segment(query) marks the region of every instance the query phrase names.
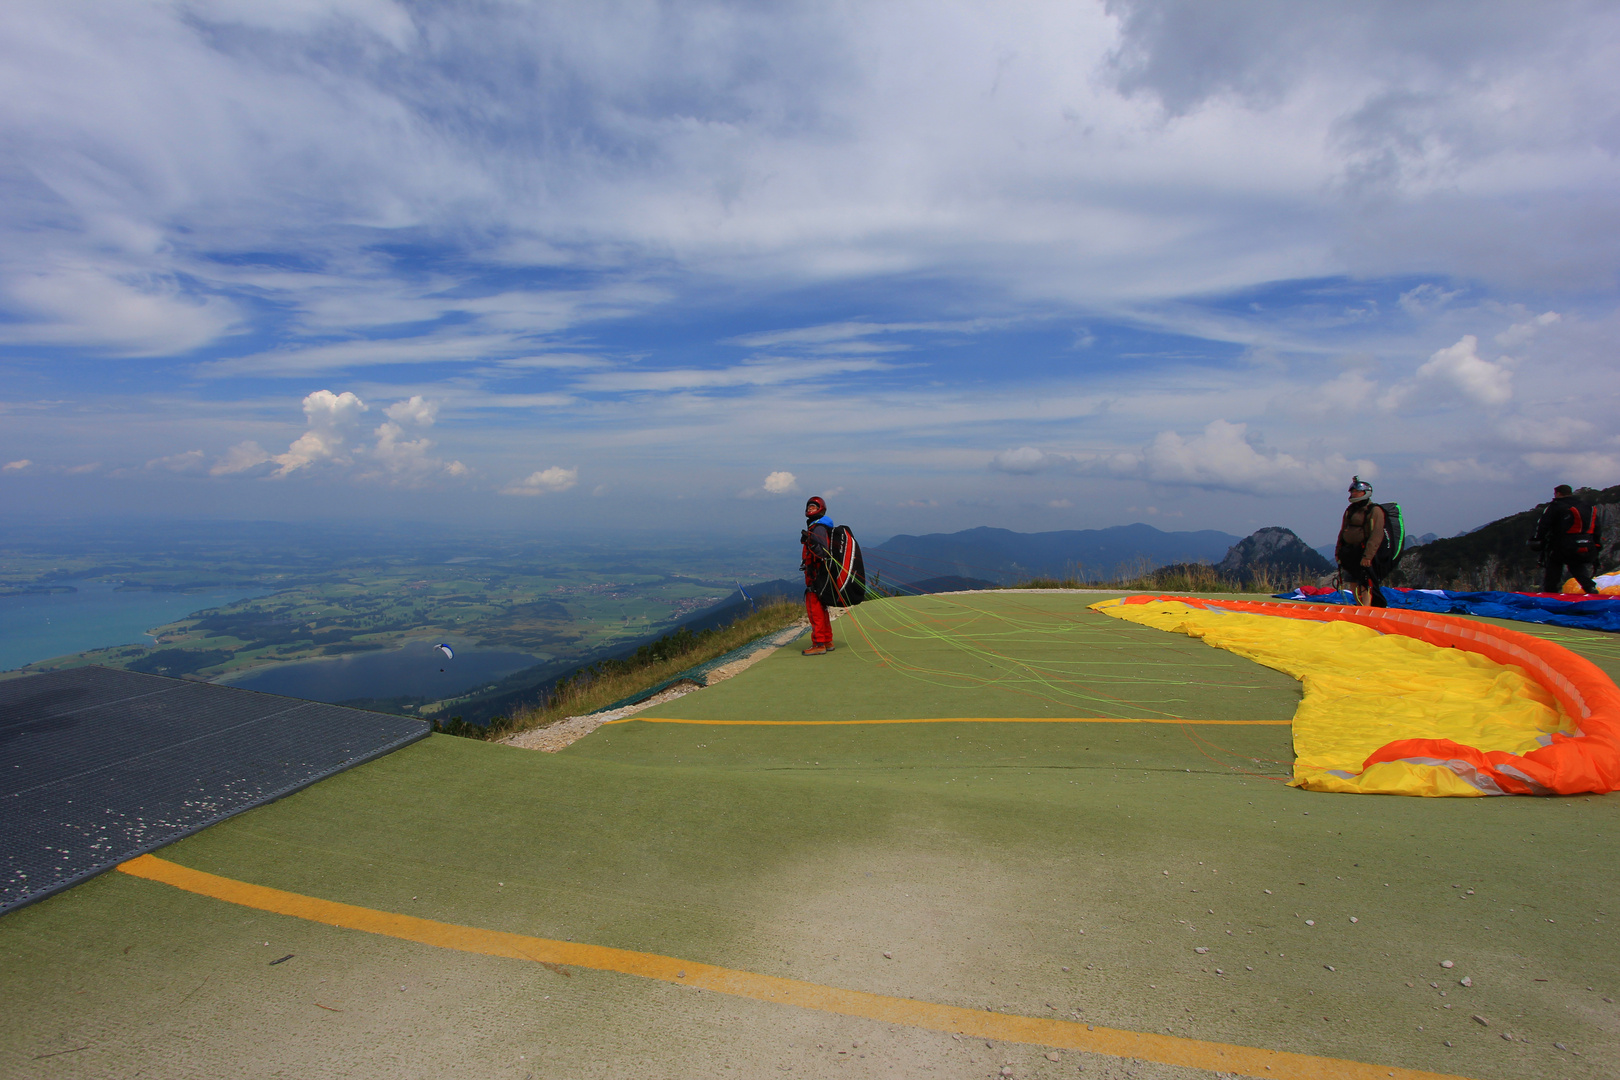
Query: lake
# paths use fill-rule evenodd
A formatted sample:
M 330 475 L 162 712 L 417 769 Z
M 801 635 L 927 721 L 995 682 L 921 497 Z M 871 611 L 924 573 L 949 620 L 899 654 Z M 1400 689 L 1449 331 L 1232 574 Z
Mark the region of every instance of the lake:
M 238 677 L 220 680 L 236 687 L 323 702 L 335 702 L 363 698 L 423 697 L 434 701 L 456 696 L 542 662 L 545 658 L 519 652 L 476 649 L 451 640 L 455 658 L 448 661 L 431 641 L 410 642 L 400 648 L 335 658 L 289 662 L 272 668 L 261 668 Z
M 26 664 L 94 649 L 134 644 L 153 644 L 147 630 L 210 608 L 222 607 L 239 600 L 267 595 L 273 590 L 246 588 L 183 593 L 140 590 L 118 591 L 118 582 L 81 582 L 74 593 L 30 594 L 0 597 L 0 670 L 13 670 Z

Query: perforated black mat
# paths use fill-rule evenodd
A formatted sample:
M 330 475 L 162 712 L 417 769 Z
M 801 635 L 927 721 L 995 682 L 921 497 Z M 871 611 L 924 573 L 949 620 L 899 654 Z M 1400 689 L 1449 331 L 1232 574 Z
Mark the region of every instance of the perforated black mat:
M 97 667 L 85 667 L 0 682 L 0 913 L 41 898 L 130 858 L 427 736 L 430 727 L 421 721 L 232 688 Z

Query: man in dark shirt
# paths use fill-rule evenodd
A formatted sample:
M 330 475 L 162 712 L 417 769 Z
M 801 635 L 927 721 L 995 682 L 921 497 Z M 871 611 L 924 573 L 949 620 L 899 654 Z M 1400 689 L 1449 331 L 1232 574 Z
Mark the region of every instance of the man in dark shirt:
M 1569 484 L 1555 486 L 1555 497 L 1545 508 L 1537 525 L 1533 542 L 1545 557 L 1542 592 L 1555 593 L 1562 591 L 1566 568 L 1587 594 L 1598 593 L 1591 571 L 1592 564 L 1602 546 L 1601 529 L 1591 505 L 1575 497 Z

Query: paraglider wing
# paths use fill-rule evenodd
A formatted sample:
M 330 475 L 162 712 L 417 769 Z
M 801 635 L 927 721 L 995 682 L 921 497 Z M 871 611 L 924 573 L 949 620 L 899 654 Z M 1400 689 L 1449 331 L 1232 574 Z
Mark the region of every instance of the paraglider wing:
M 450 645 L 446 643 L 439 643 L 434 647 L 442 652 L 447 659 L 454 659 L 454 652 Z

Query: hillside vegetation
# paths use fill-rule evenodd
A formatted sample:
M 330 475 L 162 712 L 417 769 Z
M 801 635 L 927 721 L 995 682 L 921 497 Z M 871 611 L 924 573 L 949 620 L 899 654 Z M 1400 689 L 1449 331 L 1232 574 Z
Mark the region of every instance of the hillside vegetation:
M 1469 591 L 1540 589 L 1542 571 L 1538 556 L 1528 544 L 1546 502 L 1531 509 L 1503 517 L 1467 534 L 1433 541 L 1410 551 L 1403 557 L 1398 576 L 1392 583 L 1420 588 L 1448 588 Z M 1598 508 L 1604 526 L 1605 550 L 1599 564 L 1606 566 L 1614 559 L 1615 529 L 1620 523 L 1620 485 L 1603 489 L 1580 488 L 1576 495 Z
M 803 604 L 778 596 L 756 610 L 739 616 L 726 625 L 696 631 L 683 627 L 622 657 L 606 659 L 577 669 L 536 694 L 528 705 L 521 705 L 483 725 L 468 723 L 459 715 L 444 723 L 435 721 L 434 730 L 449 734 L 492 740 L 554 723 L 570 716 L 588 714 L 662 682 L 687 669 L 713 660 L 762 636 L 795 623 L 803 617 Z

